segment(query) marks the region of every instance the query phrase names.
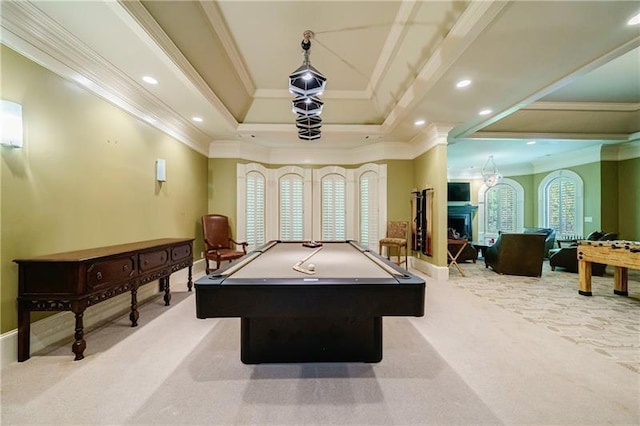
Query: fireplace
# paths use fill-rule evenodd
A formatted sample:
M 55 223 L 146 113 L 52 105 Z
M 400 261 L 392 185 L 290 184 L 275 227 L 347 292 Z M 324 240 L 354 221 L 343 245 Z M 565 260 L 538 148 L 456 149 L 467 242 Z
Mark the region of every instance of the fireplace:
M 472 226 L 473 220 L 473 216 L 477 210 L 477 206 L 467 205 L 462 206 L 448 206 L 448 228 L 452 228 L 462 237 L 472 240 L 473 236 L 473 231 Z

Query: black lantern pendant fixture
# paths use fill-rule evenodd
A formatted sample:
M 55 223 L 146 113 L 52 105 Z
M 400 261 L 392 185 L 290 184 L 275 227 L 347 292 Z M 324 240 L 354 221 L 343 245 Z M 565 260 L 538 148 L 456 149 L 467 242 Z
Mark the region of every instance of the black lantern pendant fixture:
M 296 125 L 298 129 L 299 138 L 303 140 L 315 140 L 320 138 L 320 129 L 322 120 L 319 117 L 322 111 L 323 103 L 318 96 L 322 95 L 326 86 L 326 77 L 310 64 L 309 57 L 309 50 L 311 46 L 311 39 L 315 36 L 312 31 L 308 30 L 303 33 L 303 38 L 301 45 L 304 55 L 304 63 L 289 76 L 289 91 L 297 97 L 292 102 L 292 110 L 297 116 Z

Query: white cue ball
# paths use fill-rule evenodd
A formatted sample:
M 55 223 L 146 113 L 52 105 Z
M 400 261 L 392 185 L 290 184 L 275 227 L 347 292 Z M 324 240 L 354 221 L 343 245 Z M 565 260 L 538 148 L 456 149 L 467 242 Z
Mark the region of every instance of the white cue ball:
M 310 271 L 314 271 L 315 269 L 315 265 L 311 263 L 309 265 L 308 263 L 308 268 Z

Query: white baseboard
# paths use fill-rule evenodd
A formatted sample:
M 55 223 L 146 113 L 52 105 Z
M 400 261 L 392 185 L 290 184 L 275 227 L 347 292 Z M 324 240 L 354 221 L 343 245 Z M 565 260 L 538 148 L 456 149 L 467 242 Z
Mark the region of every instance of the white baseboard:
M 32 323 L 30 333 L 30 348 L 32 353 L 65 340 L 73 339 L 75 324 L 75 317 L 72 312 L 64 311 Z M 126 314 L 130 309 L 131 298 L 130 293 L 125 293 L 91 307 L 84 312 L 83 322 L 86 331 L 110 319 Z M 0 335 L 0 368 L 17 361 L 17 328 Z M 138 290 L 137 299 L 140 304 L 161 296 L 165 293 L 159 291 L 158 280 L 144 285 Z M 170 280 L 172 291 L 178 290 L 183 291 L 187 289 L 188 269 L 185 268 L 172 274 Z M 195 261 L 192 270 L 193 280 L 199 273 L 204 272 L 204 259 Z M 70 356 L 74 356 L 70 350 Z
M 449 275 L 449 268 L 447 267 L 438 266 L 420 259 L 411 256 L 410 261 L 411 267 L 437 280 L 448 281 Z

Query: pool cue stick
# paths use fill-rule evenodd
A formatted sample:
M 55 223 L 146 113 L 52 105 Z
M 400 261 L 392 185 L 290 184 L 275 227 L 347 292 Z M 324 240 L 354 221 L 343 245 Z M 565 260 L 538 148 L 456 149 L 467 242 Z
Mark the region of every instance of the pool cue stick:
M 301 265 L 302 265 L 309 259 L 320 251 L 323 247 L 321 246 L 314 251 L 303 259 L 296 263 L 293 267 L 294 270 L 308 274 L 315 274 L 315 271 L 312 271 L 302 267 Z

